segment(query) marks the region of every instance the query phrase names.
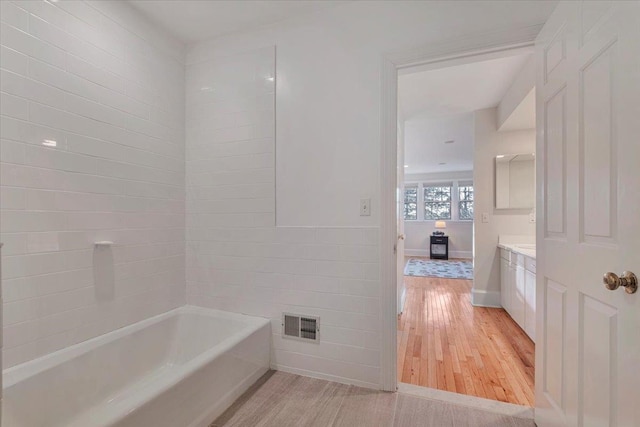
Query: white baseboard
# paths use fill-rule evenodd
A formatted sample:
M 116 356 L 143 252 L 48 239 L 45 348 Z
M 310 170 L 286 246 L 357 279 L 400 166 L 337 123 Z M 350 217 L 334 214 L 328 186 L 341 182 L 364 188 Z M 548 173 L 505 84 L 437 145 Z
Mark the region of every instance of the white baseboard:
M 472 289 L 471 294 L 471 302 L 473 306 L 487 307 L 496 308 L 501 308 L 501 296 L 499 291 L 492 291 L 480 290 Z
M 318 372 L 295 368 L 272 363 L 271 368 L 275 370 L 308 377 L 326 380 L 349 385 L 354 385 L 360 387 L 378 390 L 382 389 L 381 385 L 352 379 Z
M 427 257 L 431 256 L 429 250 L 419 249 L 409 249 L 405 248 L 404 252 L 406 256 L 410 256 Z M 472 251 L 449 251 L 449 258 L 472 259 Z
M 409 249 L 405 248 L 404 251 L 405 256 L 412 256 L 427 257 L 431 256 L 428 250 L 414 249 Z

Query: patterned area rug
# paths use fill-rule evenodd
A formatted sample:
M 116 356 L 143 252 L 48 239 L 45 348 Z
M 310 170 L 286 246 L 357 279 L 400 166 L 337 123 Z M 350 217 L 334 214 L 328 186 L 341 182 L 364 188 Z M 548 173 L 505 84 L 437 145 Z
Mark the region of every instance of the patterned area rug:
M 471 261 L 459 260 L 440 260 L 420 259 L 410 258 L 405 267 L 404 274 L 407 276 L 430 277 L 450 278 L 461 279 L 473 279 L 473 267 Z

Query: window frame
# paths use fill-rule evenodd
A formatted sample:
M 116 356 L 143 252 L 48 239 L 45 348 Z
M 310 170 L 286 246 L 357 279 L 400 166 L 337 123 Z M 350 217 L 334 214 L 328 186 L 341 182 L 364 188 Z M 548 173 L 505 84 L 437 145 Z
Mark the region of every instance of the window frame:
M 420 198 L 419 191 L 420 193 L 420 188 L 418 184 L 406 184 L 403 188 L 402 198 L 403 204 L 403 221 L 418 221 L 420 218 Z M 409 189 L 416 189 L 416 219 L 406 219 L 406 208 L 407 204 L 406 197 L 406 191 Z
M 421 206 L 423 210 L 423 217 L 425 221 L 435 221 L 442 220 L 449 221 L 453 220 L 453 200 L 454 184 L 446 182 L 448 183 L 441 183 L 423 184 L 422 188 L 423 198 L 423 202 Z M 426 218 L 427 208 L 427 204 L 438 205 L 448 205 L 448 211 L 449 215 L 446 217 L 430 218 Z M 441 200 L 431 199 L 427 200 L 426 193 L 428 188 L 448 188 L 448 200 Z
M 475 189 L 473 183 L 465 182 L 458 182 L 457 186 L 457 215 L 459 221 L 473 221 L 475 214 Z M 471 208 L 472 214 L 471 218 L 462 218 L 461 214 L 462 210 L 461 206 L 464 203 L 471 203 Z M 471 199 L 464 199 L 464 200 L 460 197 L 462 188 L 471 187 Z
M 404 204 L 404 191 L 408 188 L 417 188 L 418 200 L 417 215 L 417 219 L 403 219 L 410 222 L 420 221 L 425 222 L 434 222 L 440 220 L 455 222 L 473 222 L 475 218 L 465 219 L 460 218 L 460 187 L 472 187 L 474 195 L 472 202 L 475 209 L 475 189 L 473 181 L 469 179 L 461 179 L 457 180 L 435 181 L 405 181 L 402 195 Z M 450 199 L 451 206 L 450 213 L 451 218 L 434 220 L 425 218 L 425 210 L 424 187 L 436 187 L 438 186 L 451 186 L 451 195 Z

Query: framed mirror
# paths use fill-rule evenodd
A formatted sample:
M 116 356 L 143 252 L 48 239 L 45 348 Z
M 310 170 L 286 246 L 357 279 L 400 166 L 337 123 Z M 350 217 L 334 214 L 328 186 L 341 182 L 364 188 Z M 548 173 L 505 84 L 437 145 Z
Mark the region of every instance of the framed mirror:
M 525 153 L 523 154 L 499 155 L 495 157 L 495 205 L 496 209 L 530 209 L 535 207 L 535 155 L 531 153 Z

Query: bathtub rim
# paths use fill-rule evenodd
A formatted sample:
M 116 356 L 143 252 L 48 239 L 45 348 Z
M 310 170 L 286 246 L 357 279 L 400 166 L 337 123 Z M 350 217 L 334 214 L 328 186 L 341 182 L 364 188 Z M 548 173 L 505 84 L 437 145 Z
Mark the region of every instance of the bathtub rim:
M 196 314 L 216 318 L 222 318 L 238 321 L 246 325 L 238 332 L 229 336 L 182 365 L 181 372 L 185 373 L 174 380 L 172 375 L 171 382 L 157 392 L 162 393 L 178 382 L 180 378 L 202 367 L 208 362 L 231 348 L 265 325 L 270 323 L 270 319 L 266 318 L 189 305 L 185 305 L 148 318 L 132 324 L 98 336 L 12 367 L 2 370 L 3 391 L 18 383 L 72 359 L 111 342 L 169 318 L 183 314 Z

